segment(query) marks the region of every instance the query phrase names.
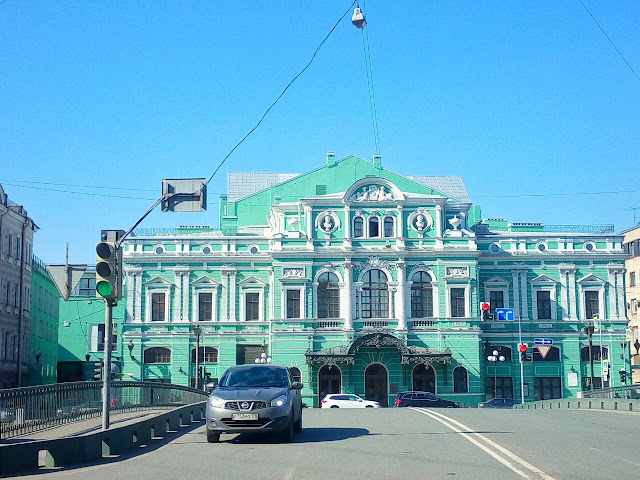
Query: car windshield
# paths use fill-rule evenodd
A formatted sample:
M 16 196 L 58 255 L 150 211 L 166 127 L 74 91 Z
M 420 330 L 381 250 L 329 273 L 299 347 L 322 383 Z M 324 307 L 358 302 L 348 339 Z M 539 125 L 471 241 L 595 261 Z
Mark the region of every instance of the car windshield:
M 287 372 L 283 369 L 276 369 L 271 367 L 259 365 L 240 369 L 231 369 L 226 372 L 221 379 L 219 386 L 223 387 L 286 387 L 288 384 Z

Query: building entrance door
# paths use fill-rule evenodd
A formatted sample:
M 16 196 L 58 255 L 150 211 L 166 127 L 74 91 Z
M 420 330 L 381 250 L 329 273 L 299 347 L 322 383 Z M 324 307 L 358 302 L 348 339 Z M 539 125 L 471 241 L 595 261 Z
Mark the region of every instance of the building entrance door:
M 318 373 L 319 389 L 319 398 L 320 402 L 327 394 L 341 393 L 341 370 L 336 366 L 323 365 Z
M 377 363 L 368 366 L 365 372 L 365 399 L 377 401 L 384 407 L 388 407 L 388 376 L 386 368 L 382 365 Z
M 423 364 L 417 364 L 413 371 L 413 391 L 419 391 L 430 392 L 436 394 L 435 384 L 435 374 L 434 370 L 432 366 L 428 366 L 428 367 Z

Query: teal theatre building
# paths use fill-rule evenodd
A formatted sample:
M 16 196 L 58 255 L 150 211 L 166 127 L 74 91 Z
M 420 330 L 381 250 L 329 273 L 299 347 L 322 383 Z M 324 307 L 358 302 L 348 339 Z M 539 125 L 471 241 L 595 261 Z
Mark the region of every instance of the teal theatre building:
M 354 393 L 392 406 L 396 393 L 409 390 L 429 391 L 470 406 L 495 396 L 519 399 L 524 389 L 525 400 L 572 397 L 591 385 L 619 385 L 618 371 L 628 365 L 629 357 L 623 345 L 626 324 L 622 238 L 609 226 L 552 226 L 482 218 L 480 207 L 473 204 L 460 177 L 403 176 L 383 168 L 377 154 L 371 162 L 354 155 L 338 161 L 329 153 L 325 165 L 305 174 L 259 173 L 229 173 L 228 193 L 220 198 L 220 229 L 193 226 L 170 229 L 139 229 L 124 243 L 125 280 L 124 317 L 121 324 L 122 378 L 194 385 L 199 364 L 201 377 L 218 378 L 230 365 L 258 362 L 263 352 L 275 363 L 286 365 L 304 384 L 303 394 L 308 404 L 317 405 L 326 393 Z M 481 317 L 480 302 L 489 302 L 492 315 L 496 308 L 514 308 L 513 322 Z M 600 328 L 593 336 L 591 352 L 595 372 L 591 375 L 588 339 L 583 330 L 587 321 L 596 318 Z M 523 362 L 524 386 L 520 381 L 519 324 L 523 343 L 529 344 Z M 545 341 L 542 350 L 534 346 L 536 339 Z

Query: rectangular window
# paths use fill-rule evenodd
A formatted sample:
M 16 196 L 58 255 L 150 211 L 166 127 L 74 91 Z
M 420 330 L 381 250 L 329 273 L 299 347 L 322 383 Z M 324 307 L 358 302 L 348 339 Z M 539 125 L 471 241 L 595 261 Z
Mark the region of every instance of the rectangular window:
M 363 227 L 363 218 L 361 217 L 355 217 L 353 227 L 354 225 L 353 234 L 354 238 L 360 238 L 364 236 Z
M 264 349 L 259 345 L 245 345 L 241 344 L 236 346 L 236 365 L 249 364 L 254 364 L 256 358 L 259 358 Z
M 451 308 L 451 317 L 465 317 L 465 288 L 451 288 L 450 292 Z
M 245 298 L 245 302 L 246 316 L 245 320 L 249 321 L 252 320 L 259 320 L 259 301 L 260 293 L 246 293 Z
M 549 291 L 536 291 L 537 297 L 537 319 L 551 319 L 551 300 Z
M 213 293 L 198 293 L 198 321 L 212 321 L 213 305 Z
M 497 308 L 504 308 L 504 292 L 501 290 L 489 291 L 489 301 L 491 310 L 493 311 Z
M 287 290 L 286 293 L 287 310 L 286 311 L 286 318 L 300 318 L 300 290 Z
M 630 286 L 636 286 L 636 273 L 634 272 L 630 272 L 629 275 L 629 280 Z
M 151 321 L 165 321 L 165 293 L 152 293 L 151 298 L 152 308 Z
M 96 282 L 95 277 L 86 277 L 80 279 L 77 289 L 77 295 L 85 297 L 93 297 L 97 294 L 95 288 Z
M 599 291 L 585 291 L 584 294 L 586 319 L 593 319 L 594 317 L 599 315 Z
M 534 400 L 542 400 L 562 398 L 561 387 L 561 381 L 560 377 L 534 377 Z

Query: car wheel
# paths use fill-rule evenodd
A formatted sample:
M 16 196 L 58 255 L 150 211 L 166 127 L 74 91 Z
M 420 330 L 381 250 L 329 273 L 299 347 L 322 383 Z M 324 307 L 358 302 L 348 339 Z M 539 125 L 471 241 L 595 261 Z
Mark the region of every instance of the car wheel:
M 298 433 L 302 431 L 303 426 L 302 425 L 302 413 L 301 411 L 299 418 L 294 424 L 294 432 Z
M 339 406 L 335 405 L 334 405 L 329 408 L 339 408 Z
M 206 434 L 208 444 L 209 443 L 219 443 L 220 439 L 220 433 L 212 431 L 211 431 L 207 429 Z
M 290 442 L 293 440 L 294 434 L 294 424 L 293 419 L 291 414 L 288 420 L 286 428 L 282 431 L 281 436 L 281 440 L 286 443 Z
M 365 408 L 373 408 L 373 406 L 371 405 L 366 405 Z

